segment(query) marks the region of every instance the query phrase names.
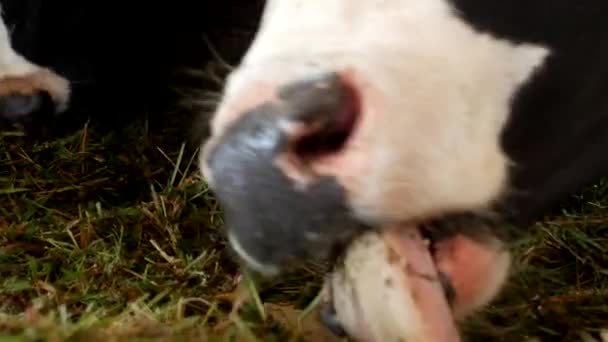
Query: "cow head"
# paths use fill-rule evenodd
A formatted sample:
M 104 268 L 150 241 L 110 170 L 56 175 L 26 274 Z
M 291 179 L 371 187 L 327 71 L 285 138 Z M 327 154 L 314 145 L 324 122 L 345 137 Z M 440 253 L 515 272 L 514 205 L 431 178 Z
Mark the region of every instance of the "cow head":
M 460 15 L 456 3 L 446 0 L 381 0 L 359 1 L 333 0 L 268 0 L 258 32 L 238 67 L 228 77 L 221 101 L 211 123 L 211 136 L 201 149 L 201 169 L 224 209 L 229 241 L 248 267 L 273 276 L 303 258 L 326 258 L 363 232 L 406 222 L 415 224 L 432 242 L 438 268 L 445 273 L 455 292 L 454 309 L 460 317 L 490 300 L 502 285 L 509 266 L 509 252 L 503 249 L 505 238 L 495 206 L 511 189 L 509 183 L 510 159 L 501 146 L 500 135 L 510 115 L 512 98 L 542 64 L 549 50 L 534 44 L 519 44 L 476 29 Z

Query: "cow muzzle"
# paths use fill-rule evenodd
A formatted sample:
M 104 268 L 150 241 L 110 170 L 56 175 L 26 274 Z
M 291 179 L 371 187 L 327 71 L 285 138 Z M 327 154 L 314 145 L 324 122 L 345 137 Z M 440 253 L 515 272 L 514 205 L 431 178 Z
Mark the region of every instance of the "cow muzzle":
M 236 119 L 208 143 L 203 160 L 210 181 L 210 186 L 224 210 L 224 217 L 231 246 L 249 268 L 266 275 L 275 275 L 289 265 L 303 258 L 328 258 L 334 249 L 367 228 L 353 216 L 345 189 L 335 177 L 316 173 L 311 166 L 316 159 L 339 152 L 353 130 L 359 116 L 360 106 L 356 90 L 340 74 L 329 72 L 277 87 L 274 97 L 238 115 Z

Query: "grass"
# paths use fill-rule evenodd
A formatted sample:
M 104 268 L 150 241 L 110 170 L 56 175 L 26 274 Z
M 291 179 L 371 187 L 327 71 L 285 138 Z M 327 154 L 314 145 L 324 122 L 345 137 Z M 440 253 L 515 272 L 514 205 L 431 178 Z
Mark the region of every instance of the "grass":
M 171 135 L 165 132 L 143 132 L 143 123 L 136 123 L 131 127 L 112 136 L 98 136 L 88 127 L 64 139 L 24 147 L 24 140 L 17 136 L 2 136 L 0 147 L 0 335 L 17 336 L 31 340 L 97 339 L 143 337 L 159 338 L 209 336 L 215 333 L 209 328 L 225 321 L 231 308 L 228 294 L 233 290 L 238 269 L 226 252 L 221 232 L 222 220 L 220 208 L 209 192 L 196 167 L 196 150 L 190 151 L 185 144 L 156 142 L 154 138 Z M 288 278 L 280 284 L 267 284 L 272 290 L 270 295 L 262 294 L 278 303 L 289 302 L 301 310 L 318 290 L 317 272 L 311 269 L 298 274 L 295 281 Z M 245 306 L 246 323 L 226 325 L 228 329 L 244 328 L 262 318 L 255 306 Z M 284 333 L 272 319 L 256 323 L 255 329 L 276 334 Z M 312 288 L 301 292 L 310 281 Z
M 177 116 L 167 115 L 159 121 L 140 120 L 120 131 L 102 135 L 87 126 L 67 137 L 44 143 L 27 144 L 18 134 L 5 134 L 0 137 L 0 341 L 134 341 L 245 340 L 284 341 L 297 338 L 322 341 L 328 336 L 312 315 L 304 316 L 319 289 L 322 267 L 309 265 L 273 283 L 266 283 L 260 288 L 235 288 L 238 273 L 221 233 L 223 223 L 221 209 L 197 171 L 196 150 L 174 138 L 186 135 L 165 119 Z M 535 337 L 542 340 L 587 341 L 600 340 L 601 329 L 608 327 L 608 182 L 604 180 L 563 205 L 563 213 L 539 222 L 533 234 L 516 248 L 515 272 L 504 294 L 489 308 L 464 324 L 465 333 L 475 341 L 521 341 Z M 231 300 L 242 296 L 248 292 L 253 298 L 236 312 L 232 311 Z M 209 102 L 201 101 L 196 106 L 208 106 Z

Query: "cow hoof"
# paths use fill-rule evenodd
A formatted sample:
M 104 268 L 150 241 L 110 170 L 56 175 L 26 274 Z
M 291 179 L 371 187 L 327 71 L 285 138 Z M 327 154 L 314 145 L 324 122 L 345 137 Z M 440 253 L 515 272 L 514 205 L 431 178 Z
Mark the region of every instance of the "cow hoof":
M 3 120 L 15 123 L 29 122 L 34 121 L 38 117 L 51 117 L 66 110 L 68 105 L 70 94 L 69 82 L 64 78 L 47 69 L 40 69 L 36 71 L 22 76 L 11 76 L 0 79 L 0 116 Z

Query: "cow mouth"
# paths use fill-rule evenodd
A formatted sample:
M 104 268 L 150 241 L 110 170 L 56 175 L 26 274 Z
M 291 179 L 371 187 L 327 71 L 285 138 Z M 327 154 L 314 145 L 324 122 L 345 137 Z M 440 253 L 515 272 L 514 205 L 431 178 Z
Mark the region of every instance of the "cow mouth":
M 454 305 L 461 295 L 460 291 L 466 291 L 468 285 L 464 285 L 457 273 L 466 268 L 467 257 L 463 258 L 469 250 L 481 247 L 479 243 L 460 235 L 453 235 L 446 237 L 437 237 L 427 224 L 410 224 L 395 225 L 376 231 L 385 242 L 387 253 L 386 263 L 398 265 L 398 273 L 403 276 L 403 282 L 391 285 L 397 287 L 403 296 L 413 298 L 413 307 L 405 308 L 421 318 L 422 324 L 406 321 L 402 321 L 404 334 L 422 334 L 421 330 L 428 329 L 424 335 L 434 341 L 455 341 L 459 340 L 456 324 L 457 317 L 454 311 Z M 322 310 L 323 323 L 338 336 L 352 336 L 353 330 L 366 329 L 362 327 L 373 325 L 386 325 L 387 323 L 371 322 L 382 318 L 367 316 L 368 322 L 364 313 L 359 316 L 362 322 L 342 322 L 337 316 L 335 302 Z M 334 264 L 336 272 L 345 272 L 344 255 L 348 253 L 353 244 L 341 248 L 341 254 Z M 391 291 L 381 287 L 378 291 Z M 369 278 L 379 275 L 370 274 Z M 391 301 L 399 301 L 396 297 Z M 372 309 L 361 308 L 363 311 Z M 334 298 L 329 298 L 330 304 Z M 387 303 L 377 303 L 381 306 Z M 355 331 L 355 336 L 361 332 Z
M 407 260 L 408 268 L 402 271 L 410 280 L 411 288 L 403 287 L 401 291 L 421 294 L 418 301 L 419 311 L 431 324 L 441 326 L 450 326 L 451 317 L 447 317 L 457 293 L 450 274 L 441 270 L 441 266 L 454 264 L 451 259 L 459 245 L 451 242 L 450 238 L 440 239 L 430 229 L 431 224 L 404 224 L 408 229 L 385 230 L 380 229 L 395 258 L 399 260 Z M 301 109 L 295 120 L 305 124 L 290 132 L 289 160 L 297 160 L 301 163 L 310 165 L 331 156 L 339 158 L 347 151 L 351 142 L 355 139 L 363 118 L 363 108 L 362 95 L 355 81 L 344 74 L 336 74 L 329 78 L 329 84 L 334 87 L 333 99 L 327 102 L 318 100 L 316 104 L 325 104 L 310 107 L 302 106 L 294 106 Z M 302 99 L 312 98 L 313 92 L 291 92 L 289 88 L 283 92 L 283 99 L 292 104 L 300 104 Z M 339 244 L 332 254 L 338 256 L 333 264 L 338 265 L 340 257 L 349 249 L 348 245 Z M 336 331 L 340 331 L 338 322 L 327 319 L 325 323 Z M 368 229 L 355 230 L 362 233 Z M 437 315 L 442 310 L 444 315 Z M 415 231 L 416 234 L 406 234 Z M 418 235 L 418 239 L 411 238 Z
M 460 248 L 454 244 L 456 236 L 443 238 L 439 238 L 432 231 L 430 224 L 426 223 L 421 223 L 417 224 L 410 224 L 399 225 L 392 227 L 382 234 L 385 239 L 395 253 L 396 258 L 408 259 L 409 270 L 412 274 L 412 276 L 422 278 L 426 281 L 439 283 L 442 293 L 436 295 L 442 295 L 447 304 L 451 306 L 456 298 L 457 293 L 450 274 L 442 270 L 442 265 L 446 263 L 452 263 L 456 260 L 450 260 L 453 256 L 454 248 Z M 425 265 L 425 259 L 433 263 L 431 265 Z M 406 225 L 409 227 L 403 228 Z
M 438 241 L 429 230 L 427 226 L 422 225 L 417 227 L 419 233 L 423 238 L 423 243 L 426 245 L 428 252 L 432 259 L 437 273 L 437 279 L 442 287 L 445 298 L 450 305 L 452 304 L 456 296 L 456 291 L 449 275 L 440 269 L 439 264 L 443 259 L 445 257 L 449 257 L 449 253 L 446 253 L 445 249 L 449 248 L 448 240 Z
M 450 245 L 447 239 L 440 244 L 424 226 L 414 226 L 410 229 L 404 229 L 400 227 L 388 230 L 382 234 L 389 251 L 388 263 L 395 263 L 401 266 L 405 282 L 396 285 L 402 291 L 414 299 L 415 307 L 411 309 L 416 311 L 421 318 L 421 327 L 410 327 L 418 335 L 424 336 L 424 340 L 452 342 L 458 340 L 458 334 L 455 325 L 452 308 L 457 294 L 450 275 L 441 270 L 442 263 L 450 262 L 451 253 L 446 252 Z M 423 331 L 426 326 L 429 330 Z

